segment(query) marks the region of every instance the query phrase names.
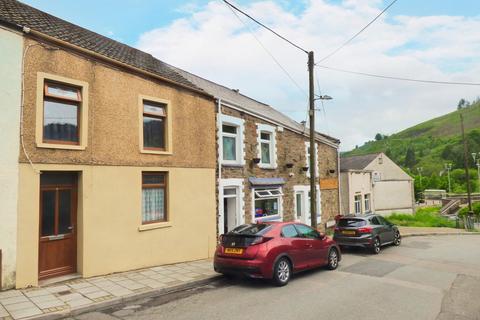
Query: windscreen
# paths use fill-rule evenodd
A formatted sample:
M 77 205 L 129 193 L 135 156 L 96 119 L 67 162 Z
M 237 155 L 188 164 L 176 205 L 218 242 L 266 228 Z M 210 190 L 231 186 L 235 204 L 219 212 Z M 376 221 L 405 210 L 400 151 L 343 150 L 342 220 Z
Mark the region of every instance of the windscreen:
M 338 227 L 349 227 L 353 228 L 365 226 L 367 224 L 365 220 L 361 219 L 349 218 L 343 218 L 345 219 L 340 219 L 338 222 Z

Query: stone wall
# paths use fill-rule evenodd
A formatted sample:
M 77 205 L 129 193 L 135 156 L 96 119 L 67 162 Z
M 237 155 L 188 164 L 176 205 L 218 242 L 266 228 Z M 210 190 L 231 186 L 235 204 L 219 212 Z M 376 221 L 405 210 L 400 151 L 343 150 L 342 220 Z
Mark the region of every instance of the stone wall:
M 258 157 L 257 124 L 275 125 L 246 113 L 224 106 L 222 106 L 222 114 L 244 119 L 244 144 L 245 166 L 231 166 L 223 165 L 221 169 L 221 179 L 237 178 L 244 179 L 244 193 L 245 223 L 252 222 L 253 204 L 253 198 L 251 186 L 248 181 L 248 177 L 267 178 L 284 178 L 282 204 L 284 221 L 291 221 L 295 219 L 294 212 L 294 186 L 299 185 L 309 186 L 310 180 L 303 168 L 307 165 L 306 147 L 305 143 L 309 141 L 307 137 L 286 128 L 277 127 L 276 131 L 277 169 L 270 169 L 260 168 L 251 160 Z M 322 187 L 322 181 L 326 181 L 325 188 L 321 187 L 321 207 L 322 217 L 318 227 L 323 228 L 324 223 L 339 213 L 337 149 L 317 140 L 318 148 L 319 178 L 315 179 Z M 287 163 L 293 164 L 293 168 L 287 168 Z

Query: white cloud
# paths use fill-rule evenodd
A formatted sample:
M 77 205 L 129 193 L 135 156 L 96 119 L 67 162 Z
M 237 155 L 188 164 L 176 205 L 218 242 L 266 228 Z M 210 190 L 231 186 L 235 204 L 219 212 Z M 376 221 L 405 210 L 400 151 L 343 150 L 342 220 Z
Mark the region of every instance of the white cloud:
M 189 14 L 166 27 L 152 30 L 140 36 L 138 47 L 167 62 L 209 79 L 233 88 L 238 88 L 245 94 L 270 104 L 298 121 L 306 119 L 307 99 L 289 80 L 227 7 L 219 1 L 213 1 L 202 7 L 192 6 Z M 348 46 L 323 63 L 335 67 L 372 73 L 447 81 L 480 82 L 480 17 L 440 16 L 421 17 L 407 16 L 387 16 L 381 18 Z M 317 129 L 342 139 L 342 149 L 346 150 L 373 138 L 376 132 L 389 134 L 425 120 L 454 110 L 458 100 L 463 97 L 471 99 L 480 94 L 480 87 L 430 85 L 369 78 L 317 69 L 323 92 L 335 98 L 326 104 L 327 121 L 319 112 Z M 342 4 L 334 5 L 322 0 L 306 2 L 306 9 L 298 15 L 288 12 L 281 6 L 271 1 L 258 1 L 242 8 L 304 48 L 315 51 L 317 59 L 329 53 L 372 19 L 380 11 L 382 0 L 345 0 Z M 254 29 L 257 36 L 269 49 L 303 88 L 307 89 L 306 55 L 244 19 Z

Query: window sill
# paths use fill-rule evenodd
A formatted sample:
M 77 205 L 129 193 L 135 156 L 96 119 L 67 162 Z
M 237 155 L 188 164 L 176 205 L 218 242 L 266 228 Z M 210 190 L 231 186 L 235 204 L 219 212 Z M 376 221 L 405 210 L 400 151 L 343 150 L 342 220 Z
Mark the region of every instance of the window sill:
M 140 152 L 144 154 L 149 154 L 166 155 L 173 155 L 173 152 L 171 151 L 161 151 L 141 149 Z
M 138 227 L 138 231 L 140 232 L 145 231 L 157 229 L 167 228 L 172 227 L 172 223 L 169 221 L 167 222 L 163 222 L 147 224 L 142 225 Z
M 85 150 L 87 146 L 83 145 L 75 145 L 61 144 L 45 143 L 41 142 L 43 143 L 37 143 L 36 147 L 41 148 L 59 149 L 72 150 Z
M 235 167 L 240 168 L 244 167 L 244 164 L 238 163 L 222 163 L 222 167 Z
M 262 169 L 274 170 L 278 168 L 277 167 L 276 165 L 264 164 L 258 164 L 258 167 Z

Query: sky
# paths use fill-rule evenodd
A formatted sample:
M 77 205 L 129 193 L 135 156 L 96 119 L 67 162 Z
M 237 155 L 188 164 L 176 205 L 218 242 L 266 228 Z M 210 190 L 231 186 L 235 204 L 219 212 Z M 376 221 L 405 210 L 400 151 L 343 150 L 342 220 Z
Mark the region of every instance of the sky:
M 272 106 L 298 121 L 306 120 L 308 103 L 308 80 L 306 54 L 294 48 L 243 17 L 238 18 L 219 0 L 178 0 L 168 1 L 146 0 L 88 0 L 78 1 L 56 0 L 23 0 L 28 4 L 71 22 L 145 51 L 166 62 L 218 83 L 237 89 L 242 93 Z M 398 0 L 384 15 L 352 42 L 321 64 L 326 66 L 355 71 L 402 77 L 443 81 L 480 83 L 480 5 L 477 0 Z M 316 129 L 341 140 L 341 150 L 346 151 L 373 139 L 376 133 L 391 134 L 431 118 L 453 111 L 461 97 L 471 101 L 480 95 L 480 86 L 432 85 L 370 78 L 316 67 L 316 92 L 330 96 L 334 99 L 318 105 Z M 307 50 L 313 50 L 317 61 L 326 56 L 363 27 L 392 1 L 378 0 L 269 0 L 231 0 L 239 7 Z M 279 62 L 288 75 L 276 64 L 272 56 Z

